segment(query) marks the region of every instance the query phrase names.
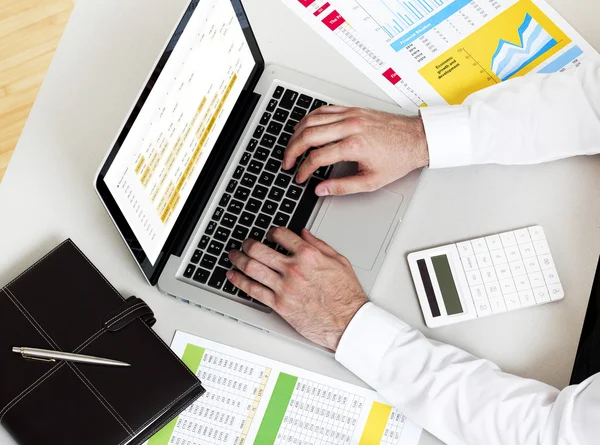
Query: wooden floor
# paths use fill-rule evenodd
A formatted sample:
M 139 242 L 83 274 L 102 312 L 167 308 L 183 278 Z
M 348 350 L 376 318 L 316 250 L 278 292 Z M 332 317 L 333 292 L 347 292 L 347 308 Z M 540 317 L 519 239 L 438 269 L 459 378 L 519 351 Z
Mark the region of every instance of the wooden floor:
M 65 27 L 76 0 L 0 0 L 0 181 L 1 181 L 31 109 Z

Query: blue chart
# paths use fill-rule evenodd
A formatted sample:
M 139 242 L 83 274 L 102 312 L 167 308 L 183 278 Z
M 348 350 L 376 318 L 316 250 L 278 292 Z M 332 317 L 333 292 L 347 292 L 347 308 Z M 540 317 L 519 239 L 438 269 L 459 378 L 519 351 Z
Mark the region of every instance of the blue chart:
M 492 58 L 492 71 L 503 81 L 507 80 L 516 73 L 542 56 L 557 45 L 559 43 L 528 13 L 518 31 L 521 45 L 501 40 L 495 53 Z

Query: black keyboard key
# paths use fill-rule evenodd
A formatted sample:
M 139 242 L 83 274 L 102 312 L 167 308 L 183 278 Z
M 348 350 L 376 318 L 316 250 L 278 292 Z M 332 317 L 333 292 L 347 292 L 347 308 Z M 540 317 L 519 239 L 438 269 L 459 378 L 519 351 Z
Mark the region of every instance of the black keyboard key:
M 277 139 L 275 136 L 269 134 L 265 134 L 262 139 L 260 143 L 261 145 L 266 147 L 271 148 L 274 146 Z
M 252 196 L 262 201 L 267 196 L 268 190 L 267 188 L 260 185 L 257 185 L 254 189 L 252 193 Z
M 271 223 L 272 218 L 262 213 L 260 214 L 259 214 L 256 220 L 256 226 L 257 226 L 264 229 L 268 229 Z
M 291 178 L 288 176 L 280 173 L 277 177 L 275 183 L 278 186 L 285 189 L 289 185 Z
M 314 172 L 314 175 L 318 177 L 323 179 L 327 179 L 328 178 L 331 171 L 331 167 L 329 166 L 324 166 L 322 167 L 321 167 Z
M 232 201 L 228 208 L 228 211 L 238 216 L 241 212 L 243 207 L 243 203 L 239 201 L 235 200 L 232 200 Z
M 217 257 L 207 254 L 205 254 L 200 265 L 204 268 L 210 269 L 214 268 L 217 262 Z
M 269 240 L 264 240 L 263 243 L 264 244 L 268 247 L 272 249 L 276 249 L 277 245 L 275 242 L 267 241 Z
M 265 170 L 274 173 L 276 173 L 280 171 L 282 164 L 279 160 L 271 158 L 267 161 L 265 166 Z
M 223 291 L 232 295 L 236 295 L 236 294 L 238 290 L 231 282 L 227 280 L 224 285 L 223 287 Z
M 213 215 L 212 220 L 217 221 L 219 221 L 222 216 L 224 212 L 224 209 L 220 207 L 218 207 L 215 211 Z
M 284 248 L 280 246 L 278 246 L 276 250 L 278 252 L 286 256 L 290 253 Z
M 280 135 L 280 136 L 278 140 L 277 139 L 277 144 L 284 146 L 287 146 L 292 135 L 288 133 L 284 132 Z
M 281 132 L 283 128 L 283 124 L 273 121 L 272 121 L 267 128 L 266 132 L 276 136 L 277 135 Z
M 217 289 L 221 289 L 221 288 L 226 281 L 226 274 L 227 270 L 223 268 L 217 267 L 215 271 L 212 274 L 208 283 L 209 286 L 214 288 Z
M 248 165 L 249 162 L 252 156 L 251 153 L 245 151 L 240 160 L 239 165 L 244 166 Z
M 278 212 L 273 221 L 273 224 L 277 226 L 287 226 L 288 222 L 289 222 L 290 216 L 284 213 L 280 212 Z
M 242 244 L 241 242 L 234 239 L 230 239 L 225 249 L 228 253 L 229 252 L 233 250 L 241 250 Z
M 240 290 L 238 290 L 238 294 L 237 295 L 241 298 L 245 300 L 251 301 L 253 299 L 247 295 L 244 291 Z
M 293 111 L 291 113 L 290 117 L 295 120 L 300 120 L 308 113 L 302 108 L 298 107 L 294 107 Z
M 220 206 L 225 207 L 226 207 L 230 200 L 231 196 L 230 194 L 224 193 L 219 203 Z
M 230 269 L 232 266 L 231 261 L 230 263 L 229 257 L 227 252 L 223 252 L 219 260 L 219 266 L 221 266 L 227 269 Z
M 246 151 L 251 152 L 253 152 L 257 146 L 258 144 L 258 140 L 256 139 L 251 139 L 247 147 Z
M 284 94 L 280 102 L 280 106 L 286 109 L 291 109 L 293 106 L 298 96 L 298 93 L 290 89 L 287 89 Z
M 261 162 L 254 160 L 252 160 L 249 165 L 248 167 L 248 171 L 251 173 L 258 175 L 261 171 L 263 167 L 263 165 Z
M 259 179 L 259 183 L 266 186 L 270 186 L 273 182 L 275 178 L 275 175 L 271 173 L 265 171 L 260 175 Z
M 291 200 L 287 199 L 284 199 L 281 205 L 280 210 L 284 211 L 283 212 L 291 214 L 292 213 L 295 206 L 295 202 Z
M 217 256 L 220 255 L 221 252 L 224 246 L 224 244 L 214 240 L 209 243 L 207 250 L 210 254 Z
M 206 235 L 203 235 L 198 245 L 198 248 L 200 249 L 204 249 L 207 247 L 209 240 L 210 242 L 210 237 Z
M 280 86 L 277 86 L 274 92 L 272 97 L 277 99 L 281 98 L 281 94 L 282 95 L 284 91 L 284 87 Z
M 293 134 L 295 131 L 295 127 L 298 122 L 293 120 L 288 120 L 285 126 L 284 131 Z
M 321 181 L 317 178 L 311 177 L 308 182 L 303 194 L 288 226 L 289 229 L 298 235 L 300 235 L 301 230 L 305 227 L 315 206 L 319 199 L 319 198 L 314 191 L 316 187 Z
M 195 271 L 195 266 L 191 264 L 189 264 L 184 272 L 184 277 L 188 278 L 192 278 L 193 275 Z
M 239 186 L 234 195 L 235 198 L 241 201 L 246 201 L 248 198 L 250 194 L 250 189 L 247 188 L 242 186 Z
M 289 113 L 289 112 L 280 108 L 279 107 L 275 113 L 274 112 L 273 119 L 276 121 L 283 123 L 288 119 Z
M 245 207 L 245 209 L 252 213 L 257 213 L 260 211 L 261 203 L 259 200 L 251 198 L 248 202 Z
M 327 105 L 327 103 L 318 99 L 315 99 L 310 108 L 310 111 L 312 111 L 324 105 Z
M 270 150 L 266 148 L 261 146 L 256 151 L 254 155 L 254 158 L 260 161 L 265 161 L 269 158 Z
M 193 255 L 192 254 L 191 262 L 195 264 L 198 264 L 202 256 L 202 252 L 200 250 L 196 249 Z
M 285 193 L 283 189 L 277 187 L 273 187 L 270 191 L 268 197 L 273 200 L 279 202 L 280 202 L 283 197 L 284 193 Z
M 257 305 L 267 308 L 268 306 L 261 302 L 255 299 L 251 299 L 251 302 Z
M 273 112 L 277 106 L 278 102 L 277 100 L 273 99 L 271 99 L 268 104 L 266 110 L 269 112 Z
M 212 235 L 217 226 L 216 222 L 210 221 L 205 231 L 206 234 L 208 235 Z
M 237 181 L 233 179 L 231 179 L 226 189 L 227 192 L 229 193 L 233 193 L 234 190 L 237 185 Z
M 299 187 L 292 185 L 288 190 L 285 196 L 294 200 L 298 200 L 302 194 L 302 189 Z
M 246 173 L 241 180 L 241 184 L 246 187 L 251 188 L 255 185 L 257 178 L 258 177 L 248 173 Z
M 223 242 L 227 241 L 229 237 L 231 232 L 230 230 L 223 227 L 219 227 L 216 231 L 214 237 L 216 239 Z
M 221 223 L 222 225 L 229 228 L 233 228 L 236 222 L 237 218 L 233 215 L 229 213 L 226 213 L 223 218 L 222 222 Z
M 199 267 L 193 277 L 193 280 L 202 283 L 200 284 L 205 284 L 210 276 L 210 272 L 206 270 L 200 268 Z
M 256 216 L 248 212 L 243 212 L 240 218 L 239 222 L 245 226 L 250 227 L 251 227 L 254 221 L 255 217 Z
M 266 200 L 263 205 L 261 211 L 268 214 L 269 215 L 274 215 L 278 206 L 275 202 L 268 200 Z
M 307 109 L 309 108 L 312 102 L 313 98 L 304 94 L 300 94 L 300 95 L 297 101 L 297 105 Z
M 235 179 L 239 179 L 241 178 L 243 173 L 244 173 L 244 168 L 241 166 L 237 166 L 237 167 L 233 175 L 231 176 Z
M 260 123 L 261 125 L 266 126 L 271 118 L 272 114 L 268 112 L 264 112 L 261 118 Z
M 262 242 L 263 239 L 265 235 L 265 231 L 257 228 L 256 227 L 252 229 L 250 233 L 250 238 L 252 238 L 256 240 L 257 241 Z
M 260 139 L 264 132 L 265 127 L 260 125 L 255 129 L 253 136 L 253 137 L 257 139 Z
M 233 231 L 232 236 L 233 237 L 239 240 L 243 241 L 248 238 L 248 233 L 249 229 L 239 225 L 238 224 Z
M 272 149 L 272 157 L 279 160 L 283 160 L 284 157 L 285 147 L 284 147 L 277 145 Z

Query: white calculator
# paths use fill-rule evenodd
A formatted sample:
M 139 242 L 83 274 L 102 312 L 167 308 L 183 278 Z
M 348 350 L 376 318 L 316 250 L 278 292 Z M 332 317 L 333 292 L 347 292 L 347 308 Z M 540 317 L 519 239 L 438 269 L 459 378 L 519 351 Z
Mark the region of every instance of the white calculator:
M 564 293 L 542 226 L 525 228 L 412 253 L 407 256 L 417 293 L 427 326 L 432 328 L 560 300 L 564 298 Z

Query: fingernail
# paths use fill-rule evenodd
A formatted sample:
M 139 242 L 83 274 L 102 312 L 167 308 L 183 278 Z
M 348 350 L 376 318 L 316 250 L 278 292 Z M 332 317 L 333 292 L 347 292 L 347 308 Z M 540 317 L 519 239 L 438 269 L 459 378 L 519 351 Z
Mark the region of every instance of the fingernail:
M 327 196 L 329 193 L 326 187 L 322 185 L 318 185 L 316 188 L 315 192 L 317 196 Z
M 231 271 L 227 271 L 226 274 L 227 279 L 230 280 L 233 276 L 233 272 Z

